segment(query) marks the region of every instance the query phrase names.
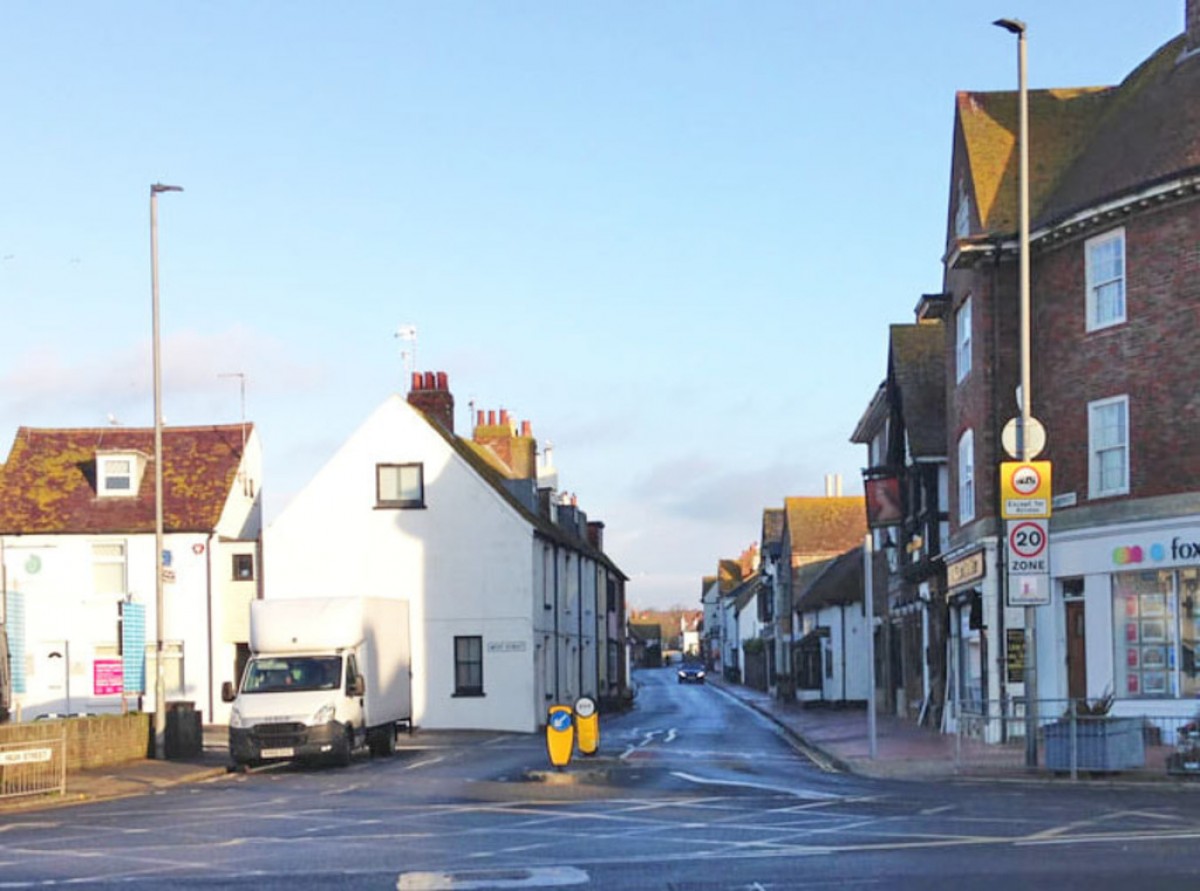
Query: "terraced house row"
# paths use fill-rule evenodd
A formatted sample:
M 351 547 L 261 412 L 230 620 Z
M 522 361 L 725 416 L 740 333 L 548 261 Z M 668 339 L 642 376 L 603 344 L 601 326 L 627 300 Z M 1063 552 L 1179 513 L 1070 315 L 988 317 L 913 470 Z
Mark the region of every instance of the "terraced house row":
M 624 644 L 625 576 L 603 550 L 604 523 L 588 519 L 573 497 L 560 492 L 550 448 L 539 449 L 528 421 L 518 425 L 506 410 L 477 413 L 468 436 L 455 435 L 454 400 L 445 373 L 415 373 L 407 396 L 394 395 L 381 404 L 269 526 L 263 523 L 263 453 L 254 424 L 165 428 L 163 435 L 163 611 L 157 616 L 153 429 L 20 429 L 0 473 L 0 589 L 4 590 L 0 643 L 9 646 L 9 659 L 0 651 L 0 719 L 34 720 L 45 715 L 153 710 L 160 646 L 168 701 L 189 704 L 209 724 L 229 721 L 229 705 L 219 695 L 223 682 L 237 682 L 249 657 L 249 603 L 256 598 L 358 596 L 397 598 L 410 604 L 413 723 L 426 727 L 535 731 L 545 721 L 546 706 L 587 696 L 618 706 L 631 696 Z
M 870 504 L 875 519 L 872 579 L 877 598 L 876 675 L 884 708 L 951 731 L 962 714 L 1015 715 L 1031 697 L 1048 709 L 1113 695 L 1113 714 L 1192 716 L 1200 685 L 1200 349 L 1200 0 L 1186 0 L 1185 29 L 1114 86 L 1034 89 L 1029 92 L 1031 339 L 1031 411 L 1047 432 L 1039 459 L 1052 464 L 1046 604 L 1027 610 L 1011 605 L 1008 548 L 1000 495 L 1005 425 L 1019 413 L 1018 92 L 961 92 L 955 97 L 945 243 L 929 246 L 943 257 L 943 281 L 936 293 L 913 295 L 914 319 L 887 330 L 887 370 L 850 437 L 864 446 L 872 493 L 895 500 Z M 778 569 L 793 591 L 786 616 L 760 611 L 765 636 L 787 639 L 772 669 L 781 692 L 826 684 L 842 661 L 840 629 L 829 622 L 817 647 L 799 612 L 803 598 L 821 590 L 804 568 L 783 560 Z M 1024 668 L 1030 636 L 1035 646 L 1037 689 L 1026 689 Z M 767 512 L 762 531 L 763 561 L 775 546 L 774 517 Z M 828 581 L 826 597 L 853 596 L 853 580 Z

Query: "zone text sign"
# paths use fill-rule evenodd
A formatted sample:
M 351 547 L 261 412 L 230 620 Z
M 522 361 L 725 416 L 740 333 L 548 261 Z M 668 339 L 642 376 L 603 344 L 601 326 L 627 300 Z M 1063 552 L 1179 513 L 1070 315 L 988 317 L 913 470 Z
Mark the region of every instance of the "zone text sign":
M 1001 463 L 1001 515 L 1003 519 L 1047 518 L 1051 515 L 1051 461 L 1017 461 Z
M 1048 556 L 1048 522 L 1042 519 L 1007 520 L 1007 537 L 1008 571 L 1010 575 L 1024 575 L 1045 574 L 1049 573 Z

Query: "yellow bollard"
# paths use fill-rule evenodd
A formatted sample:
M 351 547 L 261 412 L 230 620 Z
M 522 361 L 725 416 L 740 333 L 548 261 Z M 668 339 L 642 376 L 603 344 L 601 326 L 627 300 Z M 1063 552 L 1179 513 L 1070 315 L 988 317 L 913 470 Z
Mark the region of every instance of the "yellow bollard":
M 552 766 L 560 769 L 569 763 L 573 752 L 575 731 L 571 706 L 555 705 L 549 708 L 546 729 L 546 742 L 548 755 Z
M 594 755 L 598 750 L 600 736 L 596 703 L 589 697 L 581 697 L 575 704 L 575 717 L 577 744 L 580 754 L 587 756 Z

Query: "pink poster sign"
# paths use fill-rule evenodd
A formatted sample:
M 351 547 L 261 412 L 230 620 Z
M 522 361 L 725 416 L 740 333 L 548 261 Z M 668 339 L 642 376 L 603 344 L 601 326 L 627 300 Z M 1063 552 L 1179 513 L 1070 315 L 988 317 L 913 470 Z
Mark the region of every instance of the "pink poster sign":
M 119 659 L 96 659 L 94 663 L 94 695 L 120 695 L 123 691 L 123 661 Z

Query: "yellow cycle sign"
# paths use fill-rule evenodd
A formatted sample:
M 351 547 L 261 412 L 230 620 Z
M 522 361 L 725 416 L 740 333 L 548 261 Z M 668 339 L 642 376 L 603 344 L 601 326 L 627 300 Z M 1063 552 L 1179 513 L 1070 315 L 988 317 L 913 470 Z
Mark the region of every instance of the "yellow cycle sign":
M 1051 483 L 1052 473 L 1050 461 L 1017 461 L 1001 463 L 1001 517 L 1007 519 L 1049 518 L 1051 514 L 1052 488 Z

